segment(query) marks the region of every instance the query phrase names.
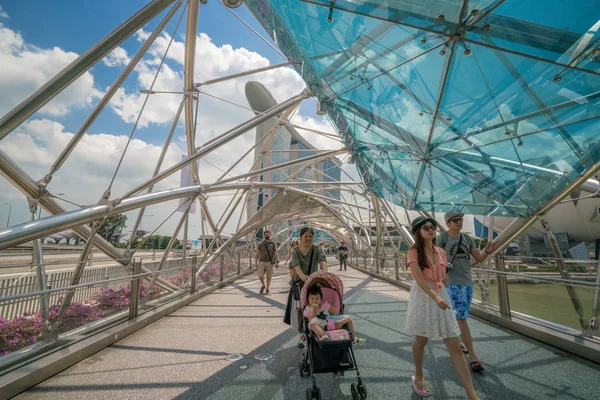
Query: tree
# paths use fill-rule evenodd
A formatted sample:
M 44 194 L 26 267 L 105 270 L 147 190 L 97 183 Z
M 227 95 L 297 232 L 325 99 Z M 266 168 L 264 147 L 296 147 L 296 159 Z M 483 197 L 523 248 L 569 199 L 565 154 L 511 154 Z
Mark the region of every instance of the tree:
M 123 214 L 117 214 L 108 217 L 100 226 L 97 232 L 99 235 L 109 242 L 114 243 L 118 243 L 122 235 L 122 231 L 126 225 L 127 217 Z

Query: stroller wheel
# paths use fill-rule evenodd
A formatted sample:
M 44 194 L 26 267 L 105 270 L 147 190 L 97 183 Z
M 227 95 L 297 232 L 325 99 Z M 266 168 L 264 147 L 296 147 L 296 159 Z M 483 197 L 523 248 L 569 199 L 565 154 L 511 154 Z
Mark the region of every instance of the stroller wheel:
M 353 400 L 359 400 L 360 398 L 360 396 L 357 385 L 354 383 L 352 383 L 351 386 L 351 395 Z
M 361 400 L 366 400 L 367 398 L 367 390 L 365 385 L 361 382 L 360 382 L 357 387 L 361 398 Z
M 312 391 L 310 388 L 307 388 L 306 391 L 306 400 L 313 400 Z
M 313 398 L 317 400 L 321 400 L 321 393 L 320 388 L 317 387 L 316 389 L 313 389 L 312 394 L 313 394 Z
M 299 374 L 301 378 L 304 377 L 304 366 L 302 362 L 300 362 L 299 365 Z

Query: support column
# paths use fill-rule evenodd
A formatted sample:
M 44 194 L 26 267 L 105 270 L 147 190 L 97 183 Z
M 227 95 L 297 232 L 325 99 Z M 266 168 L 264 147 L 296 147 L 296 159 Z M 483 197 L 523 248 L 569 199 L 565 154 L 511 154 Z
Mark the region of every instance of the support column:
M 382 235 L 381 212 L 378 197 L 373 194 L 371 195 L 373 202 L 373 209 L 375 214 L 376 224 L 376 241 L 375 258 L 374 256 L 375 262 L 376 272 L 379 273 L 381 266 L 381 247 L 383 238 Z
M 137 317 L 139 313 L 140 282 L 140 276 L 142 268 L 142 263 L 141 259 L 133 262 L 133 268 L 130 295 L 131 293 L 129 312 L 129 320 L 133 319 Z
M 190 290 L 192 294 L 196 292 L 196 284 L 197 280 L 196 278 L 197 264 L 198 260 L 197 256 L 193 256 L 192 258 L 191 275 L 190 280 L 191 278 L 190 285 Z
M 41 238 L 33 239 L 33 251 L 32 262 L 36 272 L 38 290 L 41 292 L 47 290 L 46 279 L 45 266 L 43 257 L 42 244 Z M 46 330 L 50 330 L 50 324 L 48 320 L 49 308 L 48 293 L 41 294 L 39 299 L 40 305 L 40 311 Z M 38 204 L 29 200 L 29 205 L 32 221 L 38 221 Z
M 572 279 L 566 267 L 557 241 L 555 236 L 550 229 L 550 225 L 547 219 L 542 219 L 541 222 L 543 227 L 546 231 L 546 235 L 556 261 L 557 268 L 563 279 Z M 584 319 L 584 309 L 575 287 L 569 284 L 565 284 L 569 296 L 577 314 L 578 314 L 583 333 L 590 328 L 588 322 Z
M 506 275 L 502 274 L 497 274 L 496 276 L 499 304 L 500 312 L 501 316 L 511 319 L 510 305 L 508 289 Z M 499 272 L 505 272 L 505 267 L 504 256 L 500 253 L 496 258 L 496 270 Z

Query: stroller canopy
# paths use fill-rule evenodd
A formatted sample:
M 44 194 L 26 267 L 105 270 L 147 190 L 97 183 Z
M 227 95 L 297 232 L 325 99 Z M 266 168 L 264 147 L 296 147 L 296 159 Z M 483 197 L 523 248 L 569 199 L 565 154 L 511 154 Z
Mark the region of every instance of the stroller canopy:
M 302 308 L 306 307 L 307 303 L 307 293 L 309 288 L 315 285 L 317 285 L 323 288 L 327 288 L 335 290 L 339 294 L 340 304 L 344 303 L 343 302 L 343 284 L 340 278 L 336 275 L 332 273 L 324 272 L 317 272 L 312 274 L 306 282 L 302 289 L 301 294 L 300 303 Z

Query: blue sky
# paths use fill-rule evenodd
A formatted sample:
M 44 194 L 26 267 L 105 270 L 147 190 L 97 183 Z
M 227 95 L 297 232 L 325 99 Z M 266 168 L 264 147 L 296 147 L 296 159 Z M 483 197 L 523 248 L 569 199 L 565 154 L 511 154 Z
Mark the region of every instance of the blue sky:
M 0 5 L 10 18 L 3 20 L 5 26 L 19 32 L 26 42 L 41 48 L 51 48 L 57 46 L 65 50 L 81 54 L 112 30 L 146 4 L 148 0 L 121 0 L 89 1 L 63 0 L 56 2 L 49 2 L 45 0 L 30 0 L 25 2 L 9 1 L 0 1 Z M 220 4 L 214 0 L 201 6 L 198 31 L 208 34 L 215 45 L 220 46 L 229 44 L 234 48 L 244 48 L 258 53 L 269 60 L 271 64 L 283 62 L 282 57 L 253 33 Z M 120 119 L 103 115 L 89 132 L 92 134 L 102 132 L 130 132 L 131 126 Z M 99 63 L 92 70 L 98 86 L 105 89 L 118 75 L 120 68 L 109 68 Z M 54 119 L 63 124 L 71 131 L 75 131 L 90 110 L 86 109 L 74 110 L 67 115 Z M 270 40 L 268 35 L 245 7 L 240 7 L 234 10 L 239 15 L 265 38 Z M 154 133 L 157 127 L 149 125 L 143 135 L 151 143 L 157 144 L 162 142 L 163 130 Z M 139 46 L 139 42 L 130 40 L 121 45 L 132 55 Z M 315 116 L 313 103 L 308 102 L 301 107 L 301 114 Z M 155 28 L 166 11 L 145 26 L 143 30 L 150 31 Z M 166 27 L 165 32 L 173 32 L 181 11 L 179 11 Z M 184 40 L 186 14 L 178 31 L 177 39 Z M 131 90 L 135 85 L 129 80 L 123 87 Z

